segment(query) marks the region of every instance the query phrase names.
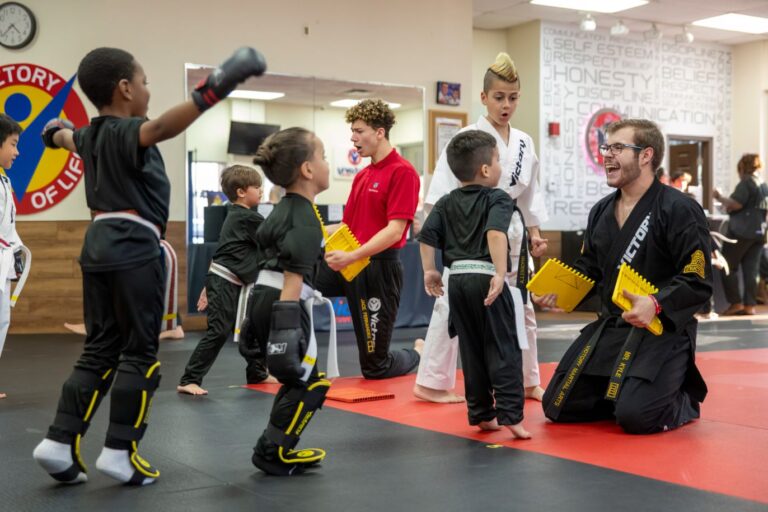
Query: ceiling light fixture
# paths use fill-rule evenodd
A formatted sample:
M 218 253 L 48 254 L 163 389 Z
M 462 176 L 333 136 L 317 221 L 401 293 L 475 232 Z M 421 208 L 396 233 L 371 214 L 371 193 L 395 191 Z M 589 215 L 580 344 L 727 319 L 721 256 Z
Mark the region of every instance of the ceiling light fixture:
M 261 91 L 247 90 L 235 90 L 230 93 L 228 97 L 234 99 L 261 100 L 265 101 L 277 99 L 285 96 L 286 93 Z
M 530 0 L 530 4 L 542 6 L 572 9 L 573 10 L 603 13 L 614 13 L 630 9 L 647 4 L 649 0 L 614 0 L 610 1 L 602 0 Z
M 663 35 L 657 26 L 656 23 L 652 23 L 651 28 L 643 33 L 644 39 L 647 40 L 657 40 L 661 39 Z
M 580 29 L 583 31 L 595 31 L 597 27 L 597 23 L 591 14 L 587 13 L 581 21 L 580 24 Z
M 675 42 L 679 44 L 689 44 L 694 42 L 695 37 L 689 30 L 687 26 L 683 26 L 683 33 L 675 35 Z
M 768 18 L 729 13 L 724 15 L 704 19 L 692 22 L 692 25 L 731 31 L 754 34 L 762 34 L 768 32 Z
M 620 20 L 610 28 L 610 32 L 611 36 L 620 37 L 628 35 L 630 32 L 629 28 L 624 24 L 622 20 Z

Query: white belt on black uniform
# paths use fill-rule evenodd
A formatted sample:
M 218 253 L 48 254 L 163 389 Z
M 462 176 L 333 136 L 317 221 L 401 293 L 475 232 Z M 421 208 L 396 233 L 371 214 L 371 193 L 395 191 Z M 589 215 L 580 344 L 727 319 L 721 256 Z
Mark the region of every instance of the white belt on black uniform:
M 317 358 L 317 342 L 314 331 L 313 312 L 314 303 L 326 304 L 330 315 L 330 327 L 328 353 L 328 359 L 326 371 L 326 377 L 331 378 L 338 377 L 339 373 L 337 357 L 337 345 L 335 315 L 331 300 L 322 296 L 322 294 L 303 283 L 301 295 L 302 305 L 309 315 L 310 319 L 310 338 L 306 354 L 302 362 L 304 373 L 302 380 L 306 380 Z M 284 286 L 284 275 L 280 272 L 268 270 L 260 270 L 256 284 L 282 290 Z
M 507 285 L 511 293 L 513 301 L 515 317 L 515 328 L 520 349 L 523 350 L 529 349 L 529 346 L 525 329 L 525 318 L 523 298 L 520 289 L 514 286 L 510 286 L 507 280 Z M 492 276 L 496 275 L 495 266 L 490 262 L 478 260 L 459 260 L 452 263 L 450 267 L 450 274 L 454 275 L 461 274 L 482 274 Z

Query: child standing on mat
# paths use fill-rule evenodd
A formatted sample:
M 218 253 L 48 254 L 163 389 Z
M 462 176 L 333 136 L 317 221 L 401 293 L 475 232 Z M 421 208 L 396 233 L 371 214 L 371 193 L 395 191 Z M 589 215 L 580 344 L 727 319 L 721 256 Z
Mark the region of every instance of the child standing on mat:
M 81 441 L 101 400 L 112 387 L 109 424 L 105 444 L 95 466 L 103 473 L 124 483 L 141 486 L 155 482 L 160 472 L 138 453 L 138 445 L 147 428 L 153 395 L 160 382 L 158 343 L 164 304 L 165 270 L 160 244 L 169 217 L 170 185 L 157 144 L 181 133 L 205 111 L 230 93 L 246 78 L 263 74 L 266 68 L 264 57 L 252 48 L 241 48 L 194 89 L 191 100 L 178 104 L 151 121 L 147 117 L 150 95 L 143 67 L 126 51 L 113 48 L 98 48 L 85 55 L 76 73 L 82 90 L 100 113 L 89 125 L 76 130 L 67 120 L 53 119 L 44 127 L 43 138 L 47 147 L 75 151 L 83 158 L 86 198 L 93 220 L 86 233 L 80 260 L 83 277 L 84 318 L 87 332 L 83 353 L 63 386 L 53 423 L 32 456 L 57 481 L 68 483 L 87 482 L 86 467 L 80 455 Z
M 10 323 L 11 309 L 11 280 L 16 274 L 14 261 L 17 253 L 23 246 L 15 227 L 16 211 L 11 183 L 7 175 L 3 172 L 0 176 L 0 355 L 3 348 Z M 17 147 L 22 130 L 20 125 L 10 116 L 0 113 L 0 166 L 6 172 L 12 165 L 19 152 Z M 6 394 L 0 392 L 0 399 L 6 398 Z
M 329 166 L 325 158 L 323 142 L 311 132 L 302 128 L 290 128 L 269 136 L 259 149 L 253 161 L 263 169 L 269 181 L 286 188 L 286 193 L 261 226 L 257 234 L 259 267 L 259 274 L 252 297 L 250 319 L 255 337 L 266 353 L 269 371 L 282 385 L 275 398 L 267 427 L 257 442 L 252 458 L 253 464 L 267 474 L 283 476 L 296 474 L 325 458 L 325 451 L 317 448 L 294 449 L 314 414 L 324 401 L 331 382 L 319 377 L 317 367 L 317 344 L 312 328 L 313 282 L 315 266 L 321 257 L 323 234 L 321 221 L 313 203 L 317 194 L 329 187 Z
M 234 165 L 222 171 L 221 188 L 230 202 L 227 206 L 227 214 L 220 233 L 219 242 L 206 278 L 207 316 L 207 332 L 191 355 L 177 389 L 180 394 L 203 395 L 209 393 L 199 385 L 210 369 L 224 344 L 235 327 L 239 298 L 244 286 L 254 282 L 258 273 L 256 253 L 256 232 L 264 219 L 257 211 L 250 209 L 259 204 L 262 196 L 262 180 L 257 170 L 243 165 Z M 244 356 L 247 361 L 246 377 L 249 384 L 261 383 L 268 378 L 264 357 Z
M 429 215 L 419 235 L 426 293 L 436 298 L 443 295 L 442 278 L 435 265 L 435 248 L 442 250 L 443 263 L 450 268 L 448 300 L 450 308 L 449 322 L 458 335 L 460 352 L 465 378 L 465 391 L 470 425 L 476 425 L 482 430 L 498 430 L 503 426 L 509 429 L 515 438 L 526 439 L 531 437 L 522 425 L 524 398 L 521 351 L 516 334 L 513 299 L 506 283 L 506 276 L 509 263 L 509 245 L 507 233 L 516 205 L 506 192 L 496 189 L 501 173 L 498 148 L 494 136 L 479 130 L 471 130 L 457 134 L 447 146 L 447 158 L 451 169 L 462 186 L 439 200 Z

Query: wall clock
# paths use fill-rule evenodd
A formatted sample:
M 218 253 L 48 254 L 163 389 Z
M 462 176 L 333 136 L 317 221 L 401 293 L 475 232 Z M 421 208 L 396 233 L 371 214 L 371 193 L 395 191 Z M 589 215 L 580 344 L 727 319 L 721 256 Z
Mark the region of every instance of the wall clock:
M 37 26 L 35 17 L 31 10 L 22 4 L 15 2 L 7 2 L 0 4 L 0 45 L 6 48 L 13 49 L 19 49 L 25 47 L 32 41 L 36 34 Z

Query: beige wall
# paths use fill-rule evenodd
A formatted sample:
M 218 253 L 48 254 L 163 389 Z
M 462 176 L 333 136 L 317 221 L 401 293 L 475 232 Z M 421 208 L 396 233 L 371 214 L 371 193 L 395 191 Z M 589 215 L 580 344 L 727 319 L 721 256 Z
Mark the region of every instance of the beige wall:
M 497 54 L 502 51 L 507 52 L 513 60 L 521 76 L 521 99 L 516 112 L 511 121 L 512 126 L 522 130 L 532 137 L 537 148 L 539 147 L 539 91 L 541 24 L 537 20 L 503 30 L 473 30 L 472 78 L 473 94 L 472 100 L 470 122 L 474 122 L 487 112 L 480 99 L 485 72 L 494 61 Z
M 733 102 L 732 121 L 733 125 L 732 136 L 732 168 L 728 170 L 731 185 L 736 184 L 736 164 L 743 153 L 759 152 L 765 161 L 768 156 L 768 40 L 733 47 Z
M 152 96 L 149 115 L 155 116 L 184 99 L 184 63 L 218 64 L 240 45 L 252 45 L 265 53 L 271 72 L 352 80 L 418 85 L 426 88 L 427 108 L 434 108 L 435 80 L 452 80 L 466 85 L 465 94 L 471 95 L 472 27 L 472 4 L 470 0 L 391 0 L 385 3 L 344 0 L 285 0 L 280 2 L 219 0 L 214 4 L 200 0 L 158 2 L 149 0 L 135 0 L 131 2 L 75 0 L 56 2 L 48 0 L 25 0 L 38 18 L 39 34 L 31 46 L 19 51 L 0 50 L 0 63 L 32 62 L 49 68 L 67 78 L 75 73 L 79 61 L 86 52 L 97 46 L 113 46 L 123 48 L 134 54 L 147 73 Z M 172 185 L 171 220 L 185 220 L 185 138 L 181 136 L 160 145 Z M 22 220 L 84 220 L 89 217 L 81 184 L 64 202 L 49 210 Z

